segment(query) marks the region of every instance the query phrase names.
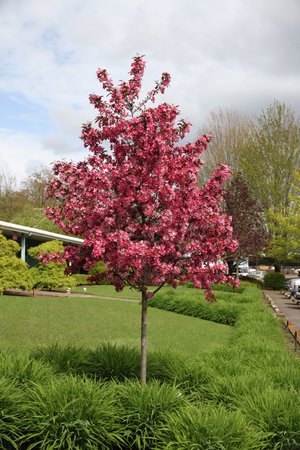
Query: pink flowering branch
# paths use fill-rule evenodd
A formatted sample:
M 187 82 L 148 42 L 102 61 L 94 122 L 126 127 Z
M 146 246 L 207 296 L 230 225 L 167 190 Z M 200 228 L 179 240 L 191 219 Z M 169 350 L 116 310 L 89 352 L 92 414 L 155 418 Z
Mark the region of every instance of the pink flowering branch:
M 54 178 L 47 189 L 49 197 L 55 199 L 55 207 L 47 209 L 47 216 L 65 232 L 84 237 L 84 242 L 80 249 L 66 250 L 65 256 L 77 267 L 82 263 L 86 270 L 98 261 L 103 260 L 107 268 L 106 276 L 120 291 L 128 284 L 142 293 L 142 354 L 145 355 L 145 323 L 147 299 L 155 294 L 165 283 L 175 287 L 180 283 L 192 281 L 196 287 L 206 290 L 208 299 L 213 300 L 212 283 L 226 282 L 227 265 L 222 262 L 223 256 L 236 249 L 237 244 L 232 237 L 231 219 L 222 210 L 224 183 L 231 174 L 227 166 L 220 165 L 202 189 L 198 184 L 198 176 L 202 166 L 201 156 L 211 141 L 211 134 L 206 134 L 192 143 L 179 141 L 189 133 L 191 124 L 179 118 L 179 109 L 175 106 L 165 103 L 149 107 L 146 103 L 151 102 L 169 86 L 171 76 L 165 72 L 143 101 L 139 99 L 145 65 L 143 57 L 137 55 L 132 62 L 129 81 L 114 85 L 106 70 L 100 68 L 96 74 L 107 96 L 92 94 L 89 100 L 96 110 L 95 122 L 83 125 L 81 138 L 89 153 L 86 159 L 77 163 L 69 162 L 59 162 L 54 165 Z M 149 292 L 148 285 L 157 285 L 153 293 Z

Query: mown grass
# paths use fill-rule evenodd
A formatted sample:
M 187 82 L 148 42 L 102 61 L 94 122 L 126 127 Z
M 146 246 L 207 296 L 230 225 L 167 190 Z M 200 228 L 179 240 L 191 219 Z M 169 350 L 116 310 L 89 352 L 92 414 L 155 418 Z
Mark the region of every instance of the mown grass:
M 116 291 L 114 285 L 86 285 L 84 286 L 79 286 L 72 288 L 72 292 L 77 293 L 83 293 L 106 297 L 123 298 L 128 299 L 141 300 L 141 293 L 127 286 L 124 287 L 123 291 L 119 292 Z M 169 289 L 164 286 L 161 290 L 163 291 Z M 150 291 L 155 289 L 155 287 L 149 287 Z M 201 291 L 198 291 L 199 295 L 202 296 Z M 178 288 L 181 289 L 181 287 Z
M 39 345 L 49 345 L 57 342 L 62 345 L 77 345 L 95 349 L 102 342 L 109 342 L 134 346 L 139 348 L 140 338 L 140 320 L 141 308 L 139 302 L 128 302 L 120 300 L 106 300 L 90 298 L 71 298 L 28 297 L 0 296 L 0 348 L 27 350 Z M 220 325 L 190 317 L 180 316 L 173 313 L 151 309 L 148 314 L 148 346 L 150 350 L 160 349 L 173 351 L 185 354 L 191 357 L 220 345 L 225 345 L 231 340 L 232 330 L 229 326 Z

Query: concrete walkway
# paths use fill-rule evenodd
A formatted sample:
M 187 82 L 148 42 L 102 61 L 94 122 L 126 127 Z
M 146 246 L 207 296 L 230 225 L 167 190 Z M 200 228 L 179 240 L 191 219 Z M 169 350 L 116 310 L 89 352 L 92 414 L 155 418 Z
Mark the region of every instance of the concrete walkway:
M 264 294 L 266 299 L 268 300 L 268 296 L 272 301 L 271 305 L 278 316 L 283 318 L 287 320 L 300 330 L 300 305 L 296 305 L 292 300 L 287 298 L 282 294 L 278 291 L 268 290 L 264 290 Z
M 33 296 L 33 291 L 27 291 L 19 289 L 6 289 L 4 292 L 5 295 L 9 295 L 31 297 L 62 297 L 67 298 L 69 297 L 90 298 L 108 300 L 113 300 L 131 302 L 136 303 L 140 301 L 138 300 L 127 298 L 123 298 L 108 296 L 101 296 L 92 294 L 88 294 L 72 292 L 68 293 L 68 292 L 45 290 L 35 290 L 34 294 Z
M 295 351 L 299 350 L 300 346 L 300 305 L 298 305 L 279 291 L 267 290 L 263 290 L 264 297 L 273 309 L 277 317 L 281 318 L 287 330 L 290 334 L 293 340 L 294 344 L 293 350 Z

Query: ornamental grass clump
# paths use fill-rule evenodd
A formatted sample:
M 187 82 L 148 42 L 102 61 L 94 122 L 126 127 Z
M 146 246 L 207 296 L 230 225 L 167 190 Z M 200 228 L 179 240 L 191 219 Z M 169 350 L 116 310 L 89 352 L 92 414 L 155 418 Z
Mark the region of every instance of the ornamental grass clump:
M 62 346 L 57 343 L 55 343 L 48 346 L 43 347 L 39 347 L 31 351 L 30 355 L 33 359 L 40 360 L 46 364 L 50 364 L 54 371 L 58 373 L 79 374 L 84 372 L 83 367 L 86 361 L 88 351 L 82 347 L 78 347 L 74 345 L 70 345 Z
M 258 395 L 254 395 L 250 393 L 238 399 L 237 405 L 240 410 L 255 427 L 265 433 L 269 436 L 267 444 L 265 448 L 270 449 L 298 449 L 300 446 L 300 408 L 299 391 L 291 389 L 277 389 L 271 385 Z
M 4 352 L 0 352 L 0 376 L 5 377 L 13 381 L 17 385 L 24 387 L 29 387 L 34 383 L 42 383 L 52 378 L 55 374 L 53 368 L 48 364 L 41 361 L 38 361 L 25 354 L 21 354 L 10 351 L 6 351 Z
M 125 427 L 128 433 L 126 448 L 139 450 L 157 448 L 157 433 L 166 423 L 166 415 L 187 403 L 186 399 L 180 390 L 171 385 L 157 382 L 149 382 L 147 387 L 141 385 L 137 382 L 130 382 L 118 386 L 116 390 L 117 394 L 117 399 L 120 409 L 122 417 L 122 423 Z
M 64 376 L 52 380 L 46 383 L 38 385 L 28 393 L 26 407 L 25 423 L 26 431 L 23 435 L 22 442 L 23 448 L 45 450 L 51 449 L 56 450 L 93 450 L 97 449 L 110 450 L 114 448 L 119 448 L 124 441 L 124 427 L 120 425 L 120 410 L 116 406 L 114 399 L 114 391 L 110 385 L 95 383 L 90 380 L 77 378 L 72 376 Z
M 203 403 L 196 405 L 189 405 L 173 411 L 167 415 L 166 424 L 158 430 L 156 449 L 167 450 L 196 450 L 200 449 L 219 450 L 240 450 L 263 449 L 268 435 L 255 428 L 240 411 L 231 411 L 221 406 Z
M 178 292 L 171 290 L 165 291 L 158 294 L 153 298 L 148 301 L 148 306 L 166 310 L 181 314 L 215 322 L 227 325 L 234 325 L 239 315 L 240 310 L 235 304 L 220 301 L 212 304 L 203 299 L 193 299 L 187 294 L 180 290 Z
M 0 448 L 8 450 L 15 449 L 19 449 L 19 442 L 26 424 L 24 417 L 26 412 L 24 394 L 20 388 L 12 381 L 0 375 Z
M 110 343 L 103 343 L 95 349 L 87 351 L 87 357 L 83 366 L 84 373 L 88 376 L 96 379 L 107 380 L 115 379 L 121 381 L 127 379 L 138 379 L 140 371 L 140 354 L 137 348 L 124 345 L 118 345 Z
M 47 347 L 41 347 L 31 352 L 31 364 L 39 366 L 39 361 L 42 360 L 40 377 L 42 380 L 44 367 L 47 375 L 47 367 L 50 366 L 53 372 L 77 375 L 91 378 L 95 380 L 114 380 L 123 381 L 127 379 L 135 380 L 139 378 L 140 365 L 139 364 L 139 352 L 137 348 L 124 345 L 118 345 L 111 343 L 103 343 L 95 349 L 86 349 L 70 345 L 63 347 L 56 343 Z M 181 380 L 183 372 L 189 370 L 185 359 L 181 356 L 171 352 L 154 351 L 149 353 L 149 371 L 148 376 L 149 380 L 170 381 L 172 384 L 177 378 Z M 12 357 L 8 360 L 13 361 Z

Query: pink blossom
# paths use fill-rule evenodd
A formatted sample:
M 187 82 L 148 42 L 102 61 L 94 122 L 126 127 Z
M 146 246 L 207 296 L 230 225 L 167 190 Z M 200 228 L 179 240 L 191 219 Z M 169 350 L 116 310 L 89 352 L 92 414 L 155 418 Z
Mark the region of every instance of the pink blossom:
M 187 136 L 191 124 L 179 118 L 179 108 L 165 103 L 147 106 L 147 102 L 155 100 L 170 85 L 170 74 L 164 73 L 143 101 L 139 99 L 145 67 L 144 59 L 138 55 L 132 62 L 129 81 L 115 86 L 105 69 L 98 69 L 97 76 L 107 96 L 92 94 L 90 100 L 97 112 L 95 124 L 89 123 L 83 125 L 81 138 L 85 147 L 89 149 L 89 157 L 80 163 L 58 162 L 54 164 L 54 178 L 47 189 L 49 197 L 55 199 L 56 206 L 47 210 L 48 217 L 64 231 L 84 238 L 84 243 L 80 249 L 66 249 L 65 257 L 72 261 L 72 267 L 83 266 L 87 269 L 100 260 L 104 260 L 108 271 L 106 275 L 119 291 L 127 284 L 149 295 L 147 285 L 167 283 L 175 288 L 181 282 L 192 281 L 194 285 L 207 291 L 207 298 L 212 299 L 211 285 L 216 282 L 226 282 L 227 265 L 220 262 L 225 254 L 234 250 L 237 244 L 232 238 L 231 219 L 222 212 L 224 184 L 231 172 L 226 165 L 219 165 L 203 188 L 198 187 L 198 175 L 202 165 L 201 156 L 211 141 L 211 135 L 207 134 L 194 142 L 180 143 L 180 139 Z

